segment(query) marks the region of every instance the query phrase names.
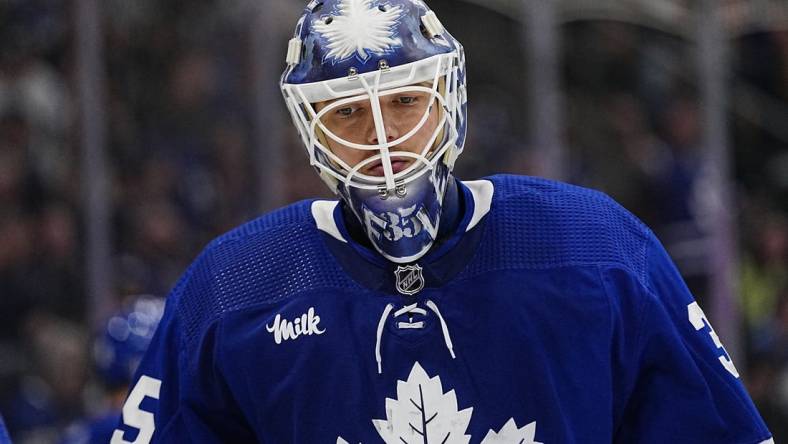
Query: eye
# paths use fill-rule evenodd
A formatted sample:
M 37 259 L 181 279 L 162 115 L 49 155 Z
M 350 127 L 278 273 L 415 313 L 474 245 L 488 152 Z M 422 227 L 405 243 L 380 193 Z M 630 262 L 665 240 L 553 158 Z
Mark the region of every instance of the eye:
M 355 111 L 353 107 L 345 107 L 337 110 L 336 109 L 336 114 L 341 117 L 347 117 L 351 116 L 354 112 Z
M 405 105 L 409 105 L 413 104 L 417 101 L 417 97 L 413 96 L 398 96 L 396 100 L 397 103 Z

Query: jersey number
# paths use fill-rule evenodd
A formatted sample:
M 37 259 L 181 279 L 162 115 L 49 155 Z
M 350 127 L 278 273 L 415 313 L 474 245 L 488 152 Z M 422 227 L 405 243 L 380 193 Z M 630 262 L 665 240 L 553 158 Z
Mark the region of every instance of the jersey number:
M 697 332 L 707 326 L 709 327 L 709 333 L 716 347 L 722 351 L 722 355 L 718 356 L 719 361 L 727 371 L 735 377 L 739 379 L 739 374 L 718 336 L 712 327 L 705 314 L 697 302 L 693 302 L 687 306 L 689 320 Z
M 116 429 L 113 433 L 110 444 L 149 444 L 155 429 L 154 415 L 139 408 L 145 397 L 150 397 L 158 400 L 160 395 L 161 381 L 157 379 L 143 375 L 131 391 L 127 400 L 122 409 L 122 417 L 125 425 L 139 429 L 139 433 L 134 441 L 127 441 L 123 439 L 124 431 Z

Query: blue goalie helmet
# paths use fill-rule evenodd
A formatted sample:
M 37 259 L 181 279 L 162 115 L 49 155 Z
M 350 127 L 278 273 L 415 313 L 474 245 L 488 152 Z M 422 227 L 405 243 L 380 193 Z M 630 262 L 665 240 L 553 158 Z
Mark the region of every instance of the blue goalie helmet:
M 440 222 L 444 197 L 454 164 L 465 143 L 467 115 L 464 54 L 461 44 L 448 33 L 436 16 L 422 0 L 315 0 L 308 4 L 289 43 L 286 68 L 281 79 L 280 86 L 292 118 L 309 155 L 310 161 L 326 184 L 343 199 L 359 220 L 372 244 L 385 258 L 397 263 L 410 263 L 423 256 L 434 243 Z
M 130 383 L 138 365 L 150 343 L 164 311 L 164 299 L 145 295 L 136 297 L 124 309 L 113 316 L 108 320 L 103 331 L 99 333 L 94 343 L 93 356 L 97 374 L 105 384 L 111 387 L 121 387 Z

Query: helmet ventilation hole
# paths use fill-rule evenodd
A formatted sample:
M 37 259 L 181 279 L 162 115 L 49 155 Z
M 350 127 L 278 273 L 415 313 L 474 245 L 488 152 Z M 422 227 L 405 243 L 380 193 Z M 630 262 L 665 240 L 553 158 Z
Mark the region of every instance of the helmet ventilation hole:
M 386 12 L 386 6 L 384 5 L 379 5 L 378 8 L 381 12 Z
M 324 23 L 327 25 L 332 23 L 333 21 L 333 17 L 331 16 L 329 16 L 324 19 Z

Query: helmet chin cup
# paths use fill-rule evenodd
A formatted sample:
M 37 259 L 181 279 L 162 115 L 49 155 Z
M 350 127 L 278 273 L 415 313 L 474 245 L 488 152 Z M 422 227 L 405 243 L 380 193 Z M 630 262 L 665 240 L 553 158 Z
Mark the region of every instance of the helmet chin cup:
M 350 187 L 340 184 L 338 192 L 361 223 L 364 231 L 374 248 L 387 259 L 396 263 L 409 263 L 418 260 L 428 252 L 436 240 L 443 208 L 443 200 L 451 175 L 449 169 L 442 161 L 437 166 L 407 184 L 399 186 L 384 196 L 380 191 Z

